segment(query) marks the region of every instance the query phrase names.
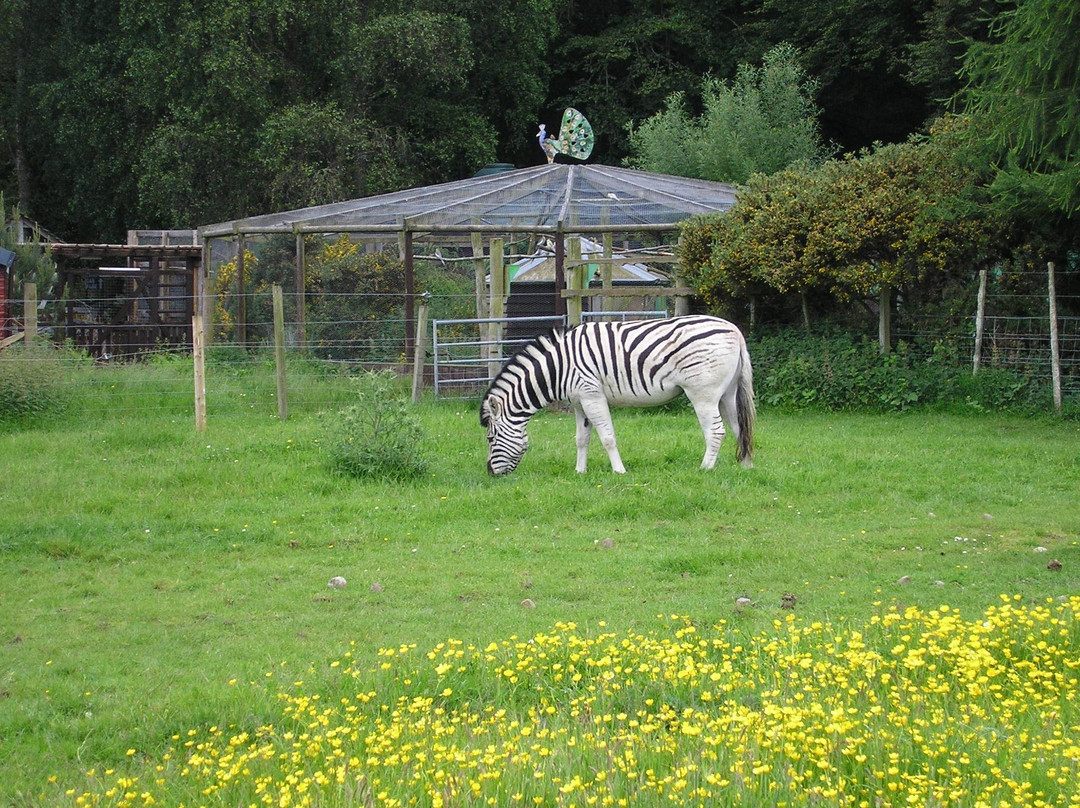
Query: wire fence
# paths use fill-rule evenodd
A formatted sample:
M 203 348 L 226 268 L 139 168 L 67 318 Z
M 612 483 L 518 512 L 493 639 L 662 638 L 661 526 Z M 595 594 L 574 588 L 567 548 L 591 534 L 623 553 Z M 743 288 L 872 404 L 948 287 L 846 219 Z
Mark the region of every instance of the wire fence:
M 150 411 L 193 415 L 192 324 L 150 320 L 147 299 L 119 296 L 106 300 L 42 300 L 36 305 L 39 334 L 30 350 L 17 342 L 0 351 L 1 371 L 38 377 L 52 375 L 71 385 L 74 409 L 128 416 Z M 338 293 L 308 296 L 303 318 L 297 295 L 284 295 L 285 343 L 288 368 L 290 413 L 303 413 L 336 406 L 349 399 L 348 377 L 359 368 L 393 368 L 405 375 L 413 370 L 404 295 L 397 293 L 358 294 Z M 207 405 L 209 414 L 244 413 L 272 417 L 277 413 L 273 344 L 274 327 L 272 293 L 269 289 L 242 296 L 247 315 L 244 334 L 239 332 L 233 312 L 242 304 L 238 295 L 218 296 L 207 340 Z M 986 297 L 981 367 L 1005 369 L 1048 382 L 1051 374 L 1050 327 L 1045 296 L 1029 290 L 993 289 Z M 898 318 L 896 337 L 909 343 L 911 351 L 929 356 L 948 352 L 959 366 L 971 367 L 976 327 L 974 311 Z M 1072 294 L 1080 273 L 1067 274 L 1066 293 L 1059 298 L 1058 326 L 1062 395 L 1074 407 L 1080 400 L 1080 294 Z M 425 295 L 430 311 L 427 325 L 424 382 L 429 390 L 434 382 L 431 322 L 475 318 L 475 294 Z M 22 300 L 8 301 L 9 316 L 0 329 L 0 339 L 11 343 L 27 320 Z M 158 312 L 179 306 L 173 298 L 159 301 Z

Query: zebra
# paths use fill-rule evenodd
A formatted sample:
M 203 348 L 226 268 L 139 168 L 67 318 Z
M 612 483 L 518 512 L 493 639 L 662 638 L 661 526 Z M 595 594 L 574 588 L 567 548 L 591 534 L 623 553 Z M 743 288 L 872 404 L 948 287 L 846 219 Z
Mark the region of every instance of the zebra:
M 706 450 L 700 468 L 711 469 L 716 462 L 727 423 L 737 441 L 737 458 L 744 467 L 752 467 L 753 427 L 756 414 L 751 363 L 744 336 L 734 324 L 718 318 L 706 316 L 685 316 L 663 320 L 620 322 L 592 322 L 537 337 L 510 358 L 495 377 L 480 403 L 480 424 L 486 428 L 489 447 L 487 467 L 492 476 L 513 472 L 528 448 L 527 423 L 536 412 L 556 400 L 569 401 L 576 415 L 577 472 L 585 473 L 591 432 L 594 428 L 616 473 L 626 473 L 617 447 L 609 406 L 648 406 L 664 403 L 684 392 L 692 404 L 704 434 Z

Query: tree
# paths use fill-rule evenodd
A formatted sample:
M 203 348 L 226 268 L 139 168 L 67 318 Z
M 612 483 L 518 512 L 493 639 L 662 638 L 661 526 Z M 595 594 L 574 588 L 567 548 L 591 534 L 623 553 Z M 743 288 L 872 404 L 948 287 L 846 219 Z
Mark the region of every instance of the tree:
M 931 107 L 943 112 L 947 109 L 949 102 L 962 87 L 962 80 L 957 71 L 968 47 L 975 41 L 985 41 L 994 12 L 1001 9 L 1004 0 L 934 0 L 919 21 L 920 32 L 916 40 L 908 46 L 903 61 L 906 65 L 906 77 L 914 86 L 925 89 Z
M 963 152 L 956 146 L 966 135 L 967 121 L 948 117 L 937 124 L 929 136 L 868 150 L 812 168 L 799 166 L 769 177 L 757 175 L 741 190 L 735 209 L 714 219 L 695 222 L 684 230 L 684 240 L 695 246 L 693 252 L 681 254 L 688 273 L 707 300 L 769 289 L 782 293 L 825 289 L 839 301 L 877 297 L 881 350 L 891 347 L 890 318 L 896 289 L 913 301 L 927 286 L 939 288 L 953 272 L 970 272 L 1004 251 L 1009 228 L 975 204 L 981 176 L 963 161 Z M 710 227 L 711 250 L 704 261 L 694 229 Z
M 22 216 L 18 207 L 8 208 L 5 201 L 4 195 L 0 192 L 0 247 L 15 253 L 15 260 L 12 266 L 12 288 L 8 293 L 13 299 L 26 282 L 35 283 L 40 297 L 49 295 L 56 276 L 56 266 L 40 239 L 36 237 L 25 243 L 20 237 L 22 228 Z
M 732 76 L 736 66 L 731 44 L 739 36 L 739 27 L 745 16 L 742 0 L 726 0 L 704 3 L 699 0 L 598 0 L 588 3 L 561 2 L 556 20 L 557 36 L 553 44 L 554 55 L 548 105 L 553 117 L 541 120 L 551 125 L 564 106 L 578 107 L 589 119 L 598 138 L 593 160 L 614 165 L 629 153 L 627 123 L 653 115 L 673 93 L 696 86 L 700 76 L 711 73 L 720 76 Z
M 271 209 L 280 210 L 291 207 L 319 205 L 388 191 L 408 185 L 408 146 L 403 131 L 387 129 L 368 119 L 348 115 L 334 102 L 293 104 L 271 114 L 258 131 L 254 159 Z
M 771 174 L 797 162 L 817 163 L 824 159 L 828 151 L 820 139 L 814 95 L 818 86 L 798 67 L 796 51 L 782 44 L 767 52 L 761 66 L 741 65 L 732 83 L 712 78 L 704 79 L 704 111 L 699 118 L 690 118 L 682 92 L 669 96 L 666 109 L 650 118 L 629 133 L 633 155 L 628 164 L 643 170 L 743 184 L 755 173 Z
M 72 238 L 81 233 L 113 233 L 123 230 L 131 212 L 135 183 L 132 167 L 141 122 L 130 106 L 129 85 L 124 66 L 129 49 L 117 39 L 115 22 L 119 4 L 113 0 L 57 0 L 56 4 L 25 3 L 28 16 L 18 18 L 21 43 L 21 87 L 17 91 L 15 146 L 22 149 L 25 175 L 19 182 L 20 206 L 64 237 Z
M 1038 219 L 1042 214 L 1073 219 L 1080 208 L 1080 8 L 1074 3 L 1055 0 L 1020 0 L 1015 7 L 1000 13 L 992 24 L 990 41 L 971 43 L 961 69 L 967 83 L 957 99 L 965 110 L 984 119 L 988 157 L 996 170 L 991 191 L 1005 210 L 1022 211 L 1027 218 Z
M 922 127 L 932 107 L 923 88 L 914 86 L 905 74 L 907 49 L 921 39 L 920 21 L 934 0 L 763 0 L 754 3 L 755 11 L 740 31 L 743 58 L 754 58 L 780 42 L 788 42 L 799 50 L 802 67 L 822 84 L 817 99 L 822 109 L 821 122 L 825 138 L 853 151 L 880 142 L 900 142 Z

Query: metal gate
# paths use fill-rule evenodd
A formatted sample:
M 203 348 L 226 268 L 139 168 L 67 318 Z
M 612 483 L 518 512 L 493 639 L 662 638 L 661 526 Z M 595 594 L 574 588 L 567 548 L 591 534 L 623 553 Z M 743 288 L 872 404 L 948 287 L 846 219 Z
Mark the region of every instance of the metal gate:
M 530 317 L 433 320 L 433 369 L 434 395 L 436 400 L 443 398 L 472 398 L 480 396 L 484 392 L 507 358 L 538 334 L 556 327 L 566 327 L 566 316 L 550 315 Z M 667 317 L 667 311 L 628 311 L 624 312 L 582 312 L 583 319 L 596 319 L 623 320 Z M 505 337 L 512 324 L 515 338 Z
M 566 316 L 554 315 L 531 317 L 434 320 L 432 324 L 434 398 L 474 398 L 482 394 L 507 358 L 537 334 L 566 324 Z M 532 334 L 511 339 L 504 337 L 510 324 L 514 325 L 516 334 L 523 334 L 523 326 Z

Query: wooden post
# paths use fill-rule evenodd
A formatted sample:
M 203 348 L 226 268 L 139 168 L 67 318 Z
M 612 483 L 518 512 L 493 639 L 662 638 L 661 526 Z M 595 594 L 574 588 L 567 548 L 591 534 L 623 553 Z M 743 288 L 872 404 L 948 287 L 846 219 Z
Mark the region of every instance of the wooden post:
M 285 357 L 283 302 L 283 293 L 280 285 L 274 283 L 272 287 L 275 359 L 277 390 L 278 412 L 280 420 L 285 421 L 288 416 L 287 391 Z
M 404 254 L 403 258 L 405 281 L 405 357 L 409 356 L 413 351 L 415 339 L 415 281 L 413 251 L 413 232 L 405 229 L 402 241 Z
M 237 284 L 237 342 L 242 347 L 246 345 L 246 299 L 244 294 L 245 254 L 245 242 L 244 233 L 239 233 L 237 239 L 237 256 L 236 260 Z
M 203 346 L 210 344 L 212 339 L 213 295 L 210 286 L 210 278 L 212 251 L 210 239 L 204 239 L 202 246 L 202 257 L 196 293 L 197 297 L 195 309 L 197 313 L 201 315 L 200 320 L 203 331 Z
M 472 232 L 471 241 L 474 264 L 476 307 L 476 319 L 485 319 L 489 316 L 488 297 L 488 291 L 485 280 L 487 267 L 484 261 L 484 251 L 483 234 L 479 232 Z M 490 329 L 487 323 L 480 323 L 478 337 L 481 343 L 489 341 Z M 479 359 L 488 359 L 490 354 L 487 345 L 481 344 Z
M 476 302 L 476 315 L 479 320 L 488 317 L 487 292 L 485 279 L 487 268 L 484 258 L 483 234 L 479 232 L 472 232 L 471 241 L 474 266 Z
M 38 306 L 36 283 L 25 282 L 23 286 L 24 290 L 24 347 L 29 348 L 35 344 L 38 330 L 37 304 Z
M 1060 412 L 1062 407 L 1061 369 L 1055 283 L 1055 266 L 1054 262 L 1048 262 L 1048 293 L 1052 382 L 1054 408 L 1056 412 Z
M 977 308 L 975 326 L 975 335 L 973 359 L 973 375 L 977 374 L 980 368 L 981 358 L 981 353 L 984 331 L 986 294 L 988 273 L 985 268 L 979 271 L 979 284 L 977 300 Z
M 296 306 L 297 344 L 302 351 L 306 348 L 306 262 L 304 235 L 298 231 L 295 235 L 295 272 Z
M 566 310 L 568 321 L 568 326 L 572 327 L 580 324 L 582 320 L 583 298 L 580 294 L 567 299 Z M 584 287 L 584 265 L 576 264 L 571 267 L 567 277 L 567 289 L 571 291 L 580 290 Z M 568 241 L 567 257 L 572 261 L 580 261 L 582 254 L 580 237 L 571 237 Z
M 601 263 L 601 276 L 602 288 L 605 293 L 610 292 L 613 286 L 612 278 L 613 274 L 613 266 L 610 262 Z M 603 250 L 602 257 L 605 259 L 611 259 L 613 255 L 612 234 L 606 231 L 603 235 Z M 606 312 L 614 311 L 614 299 L 606 296 L 601 296 L 601 311 Z M 604 210 L 605 215 L 609 212 L 606 207 Z
M 411 400 L 414 404 L 419 403 L 422 391 L 424 366 L 426 351 L 426 336 L 429 307 L 426 299 L 420 304 L 417 319 L 417 333 L 415 343 L 415 349 L 413 365 L 412 394 Z
M 690 304 L 689 297 L 685 295 L 680 295 L 675 298 L 674 313 L 675 316 L 684 316 L 690 314 Z M 676 264 L 675 269 L 674 278 L 676 287 L 685 287 L 681 272 L 679 270 L 682 264 Z M 682 243 L 682 236 L 680 235 L 678 241 L 680 247 Z M 753 323 L 751 317 L 751 329 Z M 682 251 L 677 250 L 677 254 Z
M 560 316 L 567 315 L 567 300 L 562 295 L 562 291 L 566 288 L 565 269 L 565 254 L 564 235 L 560 226 L 554 237 L 554 248 L 555 252 L 554 261 L 555 289 L 555 315 Z
M 883 355 L 889 353 L 891 349 L 891 309 L 892 289 L 887 286 L 880 287 L 879 302 L 879 339 L 880 351 Z
M 502 319 L 505 315 L 506 287 L 506 271 L 504 265 L 504 238 L 494 238 L 489 241 L 490 289 L 489 316 L 494 319 Z M 489 362 L 489 372 L 493 377 L 498 371 L 502 357 L 503 323 L 492 323 L 489 335 L 491 342 L 496 343 L 491 348 L 490 358 L 498 361 Z
M 197 431 L 204 431 L 206 427 L 206 400 L 205 367 L 204 326 L 203 319 L 200 314 L 195 314 L 192 321 L 194 378 L 194 392 L 195 424 Z

